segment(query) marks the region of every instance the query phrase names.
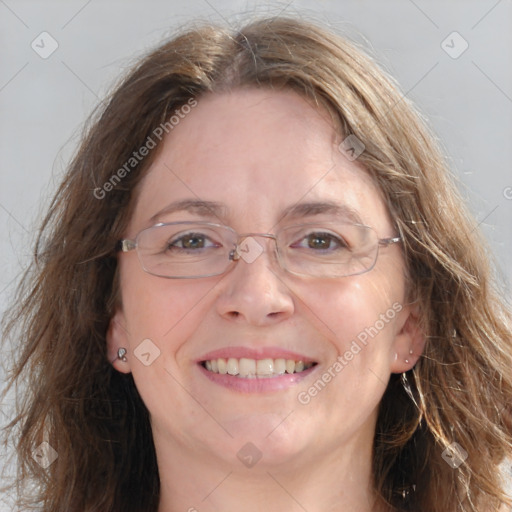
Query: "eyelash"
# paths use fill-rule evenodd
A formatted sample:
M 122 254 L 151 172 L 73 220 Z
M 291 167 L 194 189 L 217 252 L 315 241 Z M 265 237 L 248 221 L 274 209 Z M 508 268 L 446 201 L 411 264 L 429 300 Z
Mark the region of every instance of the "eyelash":
M 213 241 L 210 237 L 202 233 L 190 232 L 192 233 L 187 233 L 183 234 L 176 238 L 167 242 L 166 246 L 166 250 L 178 249 L 183 250 L 194 250 L 196 249 L 191 249 L 184 247 L 180 247 L 176 244 L 180 243 L 183 244 L 183 241 L 189 239 L 202 239 L 206 241 Z M 220 247 L 220 244 L 213 242 L 213 245 L 205 247 L 201 247 L 201 249 L 212 247 Z
M 292 247 L 300 244 L 305 241 L 307 241 L 313 237 L 317 239 L 329 239 L 329 247 L 322 250 L 333 250 L 330 246 L 333 241 L 337 246 L 333 249 L 347 248 L 349 247 L 345 240 L 341 237 L 333 233 L 325 232 L 317 232 L 313 231 L 313 232 L 306 234 L 297 242 L 291 245 Z
M 222 246 L 218 243 L 214 242 L 212 238 L 203 233 L 192 232 L 183 234 L 176 238 L 166 243 L 166 250 L 172 250 L 174 249 L 195 251 L 196 250 Z M 290 244 L 290 248 L 302 248 L 315 250 L 311 247 L 305 247 L 301 244 L 308 243 L 312 239 L 328 239 L 329 246 L 326 248 L 318 248 L 318 250 L 333 250 L 349 248 L 347 242 L 342 238 L 334 233 L 324 232 L 314 232 L 304 234 L 300 239 Z M 183 247 L 183 242 L 187 240 L 200 239 L 203 243 L 208 244 L 203 247 L 198 248 L 191 248 Z M 331 247 L 332 243 L 334 243 L 336 247 Z

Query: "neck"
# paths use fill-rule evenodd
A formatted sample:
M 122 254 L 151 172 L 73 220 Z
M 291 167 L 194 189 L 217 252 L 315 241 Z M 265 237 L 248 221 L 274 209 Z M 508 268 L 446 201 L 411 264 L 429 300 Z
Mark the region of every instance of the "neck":
M 372 489 L 371 459 L 372 453 L 372 443 L 365 439 L 359 439 L 328 453 L 316 453 L 310 457 L 301 452 L 285 462 L 275 463 L 270 456 L 265 457 L 265 446 L 261 446 L 262 458 L 252 467 L 245 467 L 238 459 L 230 461 L 202 453 L 192 453 L 179 444 L 168 440 L 166 444 L 156 442 L 159 470 L 161 482 L 161 496 L 158 512 L 238 512 L 241 508 L 246 512 L 255 512 L 263 510 L 267 512 L 332 512 L 336 511 L 351 512 L 385 512 L 376 502 Z M 246 443 L 240 442 L 240 447 Z

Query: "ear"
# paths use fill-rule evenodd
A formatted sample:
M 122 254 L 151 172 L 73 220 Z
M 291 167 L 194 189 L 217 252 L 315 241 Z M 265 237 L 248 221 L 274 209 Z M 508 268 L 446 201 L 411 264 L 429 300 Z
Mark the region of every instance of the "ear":
M 426 340 L 424 333 L 420 325 L 420 316 L 418 303 L 406 305 L 400 313 L 397 319 L 397 326 L 398 330 L 392 348 L 392 360 L 391 369 L 392 373 L 403 373 L 413 368 L 421 356 L 423 352 Z
M 107 344 L 107 355 L 110 362 L 111 362 L 115 369 L 122 373 L 130 373 L 131 371 L 129 352 L 130 354 L 129 345 L 128 333 L 125 327 L 126 324 L 124 314 L 119 307 L 110 321 L 106 336 Z M 127 360 L 126 362 L 118 358 L 118 350 L 124 347 L 127 351 Z

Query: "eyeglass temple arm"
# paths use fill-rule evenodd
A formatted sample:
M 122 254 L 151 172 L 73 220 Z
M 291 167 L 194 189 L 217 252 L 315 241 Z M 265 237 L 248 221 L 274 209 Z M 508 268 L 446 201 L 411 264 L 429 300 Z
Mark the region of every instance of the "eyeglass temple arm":
M 402 241 L 402 237 L 401 236 L 395 237 L 379 239 L 379 245 L 383 246 L 387 246 L 392 244 L 397 243 Z
M 132 240 L 126 239 L 122 239 L 124 240 L 119 240 L 116 245 L 116 251 L 119 252 L 128 252 L 135 249 L 136 247 L 136 242 Z

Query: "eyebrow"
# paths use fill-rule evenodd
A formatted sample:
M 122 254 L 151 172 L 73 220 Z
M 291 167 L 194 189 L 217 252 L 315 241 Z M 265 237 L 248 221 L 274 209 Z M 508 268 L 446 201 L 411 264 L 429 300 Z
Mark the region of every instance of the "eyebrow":
M 283 210 L 280 216 L 279 222 L 290 218 L 294 219 L 326 214 L 335 215 L 356 223 L 362 223 L 361 218 L 357 211 L 348 206 L 329 201 L 319 201 L 315 202 L 299 203 L 288 207 Z M 209 217 L 226 218 L 228 211 L 227 206 L 223 203 L 193 199 L 186 199 L 171 203 L 150 218 L 150 222 L 155 222 L 163 215 L 174 213 L 180 211 L 184 211 L 202 216 Z
M 169 214 L 180 211 L 184 211 L 206 217 L 215 217 L 220 218 L 225 216 L 228 210 L 226 206 L 221 203 L 210 201 L 191 199 L 186 199 L 184 200 L 176 201 L 171 203 L 150 218 L 150 222 L 154 222 L 163 215 Z
M 357 211 L 349 206 L 329 201 L 321 201 L 317 202 L 298 203 L 289 207 L 284 210 L 280 218 L 280 222 L 285 219 L 290 218 L 299 218 L 324 214 L 335 215 L 346 219 L 355 223 L 362 223 L 362 219 Z

